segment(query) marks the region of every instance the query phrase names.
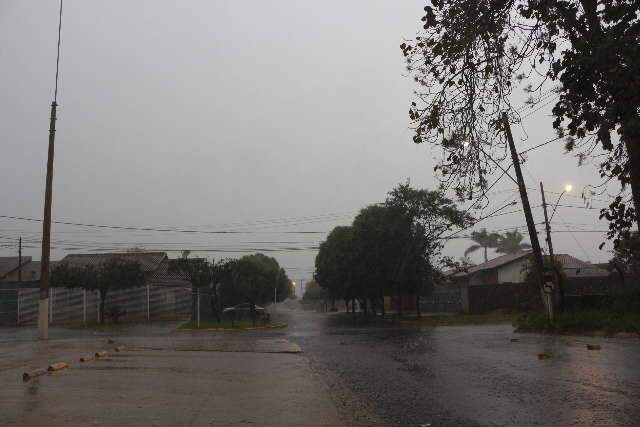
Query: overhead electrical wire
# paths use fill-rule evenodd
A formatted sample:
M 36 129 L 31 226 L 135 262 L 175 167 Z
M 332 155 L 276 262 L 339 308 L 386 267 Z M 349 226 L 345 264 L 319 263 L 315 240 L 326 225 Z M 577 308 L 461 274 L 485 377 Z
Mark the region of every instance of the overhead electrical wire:
M 254 231 L 232 230 L 199 230 L 191 229 L 169 228 L 143 227 L 109 225 L 85 223 L 80 223 L 68 221 L 51 221 L 55 224 L 84 227 L 88 227 L 115 230 L 142 231 L 186 233 L 197 234 L 257 234 L 266 233 L 289 234 L 325 234 L 325 231 Z M 4 215 L 0 215 L 0 218 L 11 219 L 32 222 L 42 222 L 42 219 L 26 217 Z

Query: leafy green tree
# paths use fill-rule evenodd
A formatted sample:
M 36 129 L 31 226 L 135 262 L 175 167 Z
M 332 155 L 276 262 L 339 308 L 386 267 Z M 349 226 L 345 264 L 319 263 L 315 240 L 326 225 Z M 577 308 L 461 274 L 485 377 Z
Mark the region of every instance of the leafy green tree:
M 415 249 L 420 243 L 413 236 L 410 219 L 401 208 L 382 205 L 371 205 L 361 210 L 353 221 L 352 260 L 351 270 L 352 274 L 352 285 L 354 296 L 359 297 L 361 305 L 366 313 L 368 300 L 374 307 L 376 301 L 381 299 L 386 295 L 395 294 L 399 296 L 406 294 L 415 283 L 416 278 L 409 275 L 411 268 L 415 263 L 421 249 Z
M 500 235 L 496 233 L 489 233 L 484 227 L 481 231 L 477 232 L 475 231 L 471 233 L 471 240 L 476 243 L 472 245 L 465 250 L 464 255 L 465 257 L 479 249 L 484 249 L 484 262 L 488 262 L 488 248 L 497 248 L 499 245 Z
M 216 280 L 216 266 L 213 261 L 209 262 L 206 258 L 188 258 L 190 251 L 183 251 L 180 258 L 170 261 L 169 267 L 169 271 L 174 272 L 181 272 L 187 275 L 192 284 L 192 291 L 194 296 L 193 301 L 193 306 L 197 305 L 195 295 L 199 290 L 209 296 L 210 305 L 213 315 L 219 323 L 221 319 L 221 310 L 219 292 Z M 192 309 L 192 316 L 196 314 L 196 309 Z
M 318 253 L 315 259 L 315 269 L 314 278 L 317 283 L 327 291 L 327 295 L 333 302 L 337 299 L 345 299 L 345 303 L 348 299 L 355 297 L 352 285 L 353 229 L 351 226 L 337 226 L 330 232 L 325 241 L 320 244 Z
M 291 297 L 292 291 L 291 281 L 287 275 L 285 269 L 280 267 L 278 273 L 276 280 L 276 285 L 277 291 L 276 295 L 277 299 L 274 303 L 280 302 L 286 299 Z M 292 293 L 295 295 L 295 292 Z
M 524 237 L 517 229 L 511 232 L 507 231 L 503 234 L 499 236 L 496 252 L 504 254 L 512 254 L 524 251 L 530 249 L 531 247 L 530 243 L 523 242 Z
M 112 258 L 97 266 L 89 265 L 82 267 L 74 266 L 67 263 L 62 263 L 52 270 L 51 277 L 51 285 L 56 287 L 79 288 L 87 290 L 98 290 L 100 297 L 99 311 L 101 324 L 105 322 L 104 313 L 105 303 L 108 293 L 112 290 L 126 289 L 144 285 L 145 281 L 144 274 L 139 263 L 134 261 L 128 261 L 115 258 Z
M 605 181 L 618 180 L 622 193 L 600 215 L 610 221 L 610 237 L 622 238 L 634 222 L 640 225 L 640 51 L 640 3 L 636 1 L 598 0 L 511 0 L 489 1 L 467 0 L 432 0 L 424 9 L 422 29 L 414 40 L 400 45 L 418 87 L 408 115 L 415 127 L 414 143 L 426 142 L 438 145 L 444 149 L 442 161 L 436 168 L 442 171 L 443 179 L 454 183 L 459 197 L 469 197 L 488 188 L 487 176 L 496 168 L 496 162 L 506 157 L 504 127 L 501 117 L 507 111 L 511 122 L 520 121 L 519 110 L 511 104 L 512 90 L 520 82 L 526 80 L 531 104 L 555 102 L 552 112 L 555 117 L 553 124 L 568 151 L 578 151 L 581 158 L 591 156 L 596 141 L 604 149 L 606 157 L 600 164 L 600 175 Z M 549 80 L 556 86 L 552 90 L 542 91 Z
M 421 295 L 430 292 L 437 280 L 441 277 L 440 273 L 443 267 L 452 265 L 451 258 L 442 256 L 444 242 L 442 235 L 452 228 L 467 226 L 474 219 L 464 211 L 459 210 L 454 201 L 446 197 L 442 188 L 435 190 L 413 189 L 408 182 L 397 186 L 388 194 L 385 205 L 393 208 L 400 209 L 409 220 L 411 229 L 408 247 L 412 249 L 408 253 L 406 266 L 409 273 L 406 279 L 416 298 L 416 306 L 419 311 L 419 300 Z
M 233 283 L 243 300 L 249 303 L 251 308 L 252 317 L 255 323 L 255 306 L 271 300 L 276 288 L 281 294 L 281 299 L 285 299 L 288 294 L 289 284 L 289 280 L 284 271 L 275 259 L 260 253 L 243 256 L 234 263 L 232 274 Z
M 621 240 L 619 244 L 615 249 L 613 258 L 609 262 L 610 267 L 619 273 L 623 281 L 628 277 L 632 278 L 632 280 L 640 280 L 640 233 L 634 232 L 627 238 Z
M 318 285 L 318 283 L 314 280 L 310 280 L 312 281 L 307 282 L 302 300 L 304 302 L 314 302 L 323 301 L 326 297 L 326 291 Z

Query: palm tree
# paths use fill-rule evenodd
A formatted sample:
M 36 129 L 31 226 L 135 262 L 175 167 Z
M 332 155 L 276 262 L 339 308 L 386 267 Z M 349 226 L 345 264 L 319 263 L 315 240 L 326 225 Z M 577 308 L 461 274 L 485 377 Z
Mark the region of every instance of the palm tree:
M 504 235 L 500 236 L 497 244 L 496 252 L 506 254 L 511 254 L 520 252 L 531 248 L 531 245 L 528 243 L 522 243 L 524 236 L 516 229 L 511 232 L 505 232 Z
M 471 232 L 471 240 L 476 243 L 465 250 L 464 255 L 465 257 L 469 254 L 479 249 L 484 248 L 484 259 L 486 263 L 488 260 L 487 252 L 488 248 L 496 248 L 501 236 L 497 233 L 489 233 L 484 227 L 480 232 Z

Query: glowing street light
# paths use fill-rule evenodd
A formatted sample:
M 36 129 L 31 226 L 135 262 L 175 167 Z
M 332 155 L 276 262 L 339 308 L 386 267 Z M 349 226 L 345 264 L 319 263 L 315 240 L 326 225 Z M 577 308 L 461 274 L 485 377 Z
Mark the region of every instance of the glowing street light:
M 574 187 L 570 184 L 566 184 L 563 191 L 562 194 L 561 192 L 555 204 L 550 219 L 549 217 L 549 221 L 551 221 L 556 211 L 558 206 L 561 199 L 564 194 L 572 191 Z

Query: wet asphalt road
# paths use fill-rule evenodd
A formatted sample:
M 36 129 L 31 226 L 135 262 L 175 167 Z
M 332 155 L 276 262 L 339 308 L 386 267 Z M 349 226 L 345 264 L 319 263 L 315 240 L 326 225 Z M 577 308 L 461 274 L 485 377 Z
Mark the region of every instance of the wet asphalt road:
M 335 316 L 310 312 L 281 310 L 280 315 L 288 320 L 289 328 L 280 334 L 299 344 L 318 372 L 338 376 L 345 384 L 383 419 L 392 425 L 508 425 L 512 426 L 535 425 L 551 426 L 578 425 L 640 425 L 640 340 L 547 336 L 535 334 L 515 334 L 511 325 L 416 327 L 355 327 L 334 321 Z M 586 343 L 599 343 L 603 349 L 597 351 L 587 350 Z M 552 355 L 550 359 L 539 361 L 537 355 L 542 352 Z
M 234 345 L 256 340 L 283 338 L 300 346 L 313 371 L 330 387 L 333 399 L 343 418 L 353 425 L 368 425 L 382 422 L 389 425 L 466 426 L 470 425 L 549 426 L 582 425 L 640 425 L 640 340 L 548 336 L 533 334 L 515 334 L 510 325 L 416 327 L 387 324 L 380 326 L 355 326 L 340 316 L 279 308 L 275 316 L 290 323 L 287 329 L 238 334 L 185 336 L 175 332 L 176 323 L 129 325 L 108 334 L 131 343 L 142 341 L 159 345 L 189 343 L 213 345 L 219 342 Z M 69 339 L 91 346 L 95 340 L 104 340 L 103 334 L 83 329 L 51 328 L 52 345 L 63 349 Z M 0 346 L 10 352 L 21 346 L 29 347 L 35 336 L 34 328 L 2 329 Z M 294 405 L 288 409 L 293 415 L 305 413 L 304 405 Z M 599 343 L 603 349 L 596 351 L 586 350 L 586 343 Z M 539 361 L 537 355 L 542 352 L 552 355 L 550 359 Z M 321 418 L 307 419 L 311 425 L 323 423 Z M 32 356 L 40 353 L 35 345 Z

